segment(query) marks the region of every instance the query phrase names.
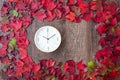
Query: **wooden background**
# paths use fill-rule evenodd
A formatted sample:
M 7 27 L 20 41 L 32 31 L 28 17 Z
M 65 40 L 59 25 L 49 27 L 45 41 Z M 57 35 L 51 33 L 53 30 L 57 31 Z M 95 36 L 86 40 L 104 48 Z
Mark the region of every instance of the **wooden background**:
M 90 21 L 91 22 L 85 22 L 84 20 L 80 23 L 74 23 L 67 21 L 63 21 L 55 20 L 51 22 L 40 22 L 36 19 L 35 19 L 30 27 L 27 29 L 29 41 L 30 41 L 30 44 L 28 48 L 28 52 L 29 54 L 33 59 L 36 63 L 41 59 L 47 59 L 52 58 L 58 62 L 59 61 L 65 62 L 64 61 L 72 59 L 76 61 L 83 60 L 84 63 L 87 63 L 87 61 L 94 59 L 95 52 L 99 49 L 98 44 L 99 37 L 96 31 L 94 22 Z M 55 27 L 60 31 L 62 38 L 62 42 L 59 48 L 55 51 L 51 53 L 47 54 L 40 51 L 36 48 L 34 41 L 34 37 L 35 33 L 37 30 L 38 29 L 43 26 L 47 26 L 46 25 L 54 26 Z M 2 6 L 2 2 L 5 0 L 0 0 L 0 7 Z M 115 0 L 118 1 L 120 4 L 120 0 Z
M 95 28 L 95 24 L 91 21 L 92 22 L 87 22 L 83 21 L 80 23 L 74 23 L 67 21 L 63 21 L 55 20 L 51 22 L 39 22 L 39 21 L 35 19 L 33 22 L 33 24 L 29 27 L 27 31 L 28 31 L 28 37 L 30 41 L 30 44 L 28 48 L 28 51 L 31 56 L 36 62 L 40 59 L 47 59 L 52 58 L 57 61 L 65 61 L 71 59 L 76 60 L 74 61 L 78 61 L 82 59 L 85 63 L 89 60 L 94 58 L 94 55 L 96 51 L 98 48 L 97 44 L 98 40 L 98 36 L 96 31 Z M 47 25 L 53 26 L 55 27 L 60 31 L 62 38 L 62 42 L 59 48 L 55 51 L 51 53 L 44 53 L 37 49 L 34 43 L 34 38 L 33 40 L 36 31 L 41 27 Z

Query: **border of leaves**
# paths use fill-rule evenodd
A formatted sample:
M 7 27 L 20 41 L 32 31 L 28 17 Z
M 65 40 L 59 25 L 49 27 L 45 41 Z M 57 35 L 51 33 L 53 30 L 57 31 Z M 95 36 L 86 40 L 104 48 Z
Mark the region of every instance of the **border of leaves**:
M 119 62 L 120 50 L 120 45 L 119 47 L 120 41 L 119 42 L 120 34 L 120 27 L 119 23 L 120 19 L 120 11 L 119 7 L 116 3 L 112 1 L 102 0 L 91 0 L 89 3 L 85 1 L 79 0 L 69 0 L 65 2 L 63 1 L 65 0 L 55 0 L 57 1 L 51 0 L 20 0 L 22 1 L 16 0 L 9 0 L 4 2 L 2 7 L 1 10 L 1 15 L 2 17 L 0 31 L 1 32 L 0 37 L 0 59 L 2 67 L 1 71 L 1 75 L 6 74 L 8 74 L 4 77 L 8 80 L 18 80 L 18 78 L 24 78 L 27 80 L 44 80 L 47 78 L 46 77 L 51 80 L 57 80 L 55 79 L 64 80 L 95 80 L 99 79 L 96 77 L 98 77 L 102 80 L 107 80 L 109 79 L 118 77 L 120 73 L 120 66 Z M 99 44 L 101 45 L 102 49 L 98 51 L 97 52 L 95 56 L 98 63 L 94 61 L 89 61 L 87 65 L 83 64 L 82 61 L 76 63 L 72 60 L 68 60 L 63 64 L 62 62 L 58 63 L 57 62 L 55 66 L 55 61 L 52 59 L 40 60 L 39 64 L 34 63 L 34 62 L 28 54 L 26 48 L 28 47 L 29 43 L 28 39 L 27 38 L 26 28 L 30 25 L 35 17 L 39 20 L 41 21 L 48 20 L 46 21 L 51 21 L 55 19 L 55 18 L 63 20 L 70 20 L 71 22 L 75 22 L 79 23 L 83 18 L 86 22 L 87 21 L 93 20 L 94 22 L 99 24 L 97 31 L 100 36 Z M 74 73 L 77 69 L 78 73 Z

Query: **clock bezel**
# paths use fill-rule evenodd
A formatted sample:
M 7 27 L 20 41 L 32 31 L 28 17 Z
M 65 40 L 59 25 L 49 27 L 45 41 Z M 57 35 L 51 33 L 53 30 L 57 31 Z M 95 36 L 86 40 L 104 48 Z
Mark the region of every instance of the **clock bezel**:
M 52 26 L 50 26 L 46 25 L 48 26 L 43 26 L 38 29 L 35 33 L 34 40 L 35 45 L 39 51 L 40 50 L 42 52 L 46 53 L 50 53 L 55 51 L 59 48 L 62 41 L 61 35 L 59 30 L 56 28 Z M 43 28 L 52 28 L 57 31 L 57 32 L 59 36 L 59 40 L 60 39 L 58 44 L 56 45 L 58 45 L 55 49 L 47 51 L 48 50 L 44 50 L 39 47 L 37 42 L 37 38 L 39 31 Z

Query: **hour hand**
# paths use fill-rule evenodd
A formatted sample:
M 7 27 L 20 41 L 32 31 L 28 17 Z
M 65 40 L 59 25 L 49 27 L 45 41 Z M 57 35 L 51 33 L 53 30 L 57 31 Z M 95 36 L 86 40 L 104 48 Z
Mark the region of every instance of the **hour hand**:
M 48 39 L 47 37 L 43 36 L 42 35 L 43 38 Z

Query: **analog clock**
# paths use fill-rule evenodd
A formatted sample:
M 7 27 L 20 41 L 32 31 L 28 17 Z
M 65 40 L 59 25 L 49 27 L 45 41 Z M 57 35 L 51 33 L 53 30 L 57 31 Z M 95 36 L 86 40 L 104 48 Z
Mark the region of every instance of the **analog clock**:
M 47 53 L 55 51 L 60 45 L 61 43 L 61 36 L 59 31 L 55 28 L 51 26 L 45 26 L 40 28 L 36 31 L 34 39 L 34 41 L 37 48 L 43 52 L 47 52 Z

